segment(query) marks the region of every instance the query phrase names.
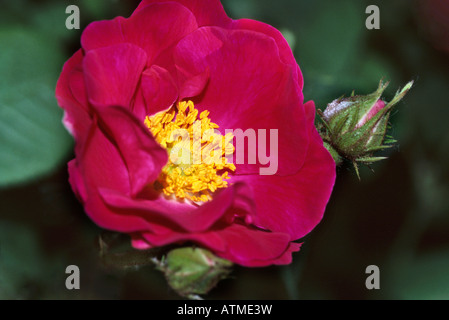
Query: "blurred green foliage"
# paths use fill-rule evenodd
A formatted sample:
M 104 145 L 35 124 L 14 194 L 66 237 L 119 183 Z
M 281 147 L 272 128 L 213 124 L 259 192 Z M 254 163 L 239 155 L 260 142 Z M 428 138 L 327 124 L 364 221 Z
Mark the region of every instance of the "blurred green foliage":
M 294 255 L 294 262 L 290 266 L 255 269 L 236 268 L 231 279 L 222 282 L 209 298 L 224 299 L 449 299 L 449 166 L 449 137 L 445 120 L 449 117 L 449 53 L 436 50 L 430 41 L 415 1 L 407 0 L 379 1 L 351 0 L 222 0 L 226 10 L 232 18 L 252 18 L 272 24 L 283 32 L 293 49 L 305 79 L 305 100 L 314 100 L 320 109 L 334 99 L 353 92 L 364 94 L 374 91 L 381 77 L 392 82 L 385 97 L 391 98 L 395 90 L 410 80 L 416 80 L 415 86 L 392 117 L 394 136 L 400 144 L 389 153 L 390 159 L 374 166 L 375 174 L 368 170 L 362 171 L 362 183 L 348 168 L 341 168 L 334 192 L 322 223 L 307 237 L 300 253 Z M 83 28 L 91 21 L 129 15 L 139 1 L 111 0 L 19 0 L 0 2 L 0 299 L 159 299 L 178 298 L 168 288 L 162 274 L 149 267 L 126 273 L 113 271 L 101 264 L 97 242 L 101 231 L 85 215 L 67 183 L 66 162 L 72 158 L 72 140 L 61 125 L 62 114 L 54 98 L 54 88 L 63 63 L 78 49 L 81 31 L 65 29 L 65 7 L 70 4 L 80 5 Z M 79 265 L 81 272 L 81 290 L 72 292 L 65 289 L 65 267 L 71 264 Z M 376 3 L 381 11 L 381 29 L 369 31 L 365 28 L 365 7 Z M 366 266 L 376 264 L 381 269 L 381 290 L 368 291 L 365 287 Z
M 20 182 L 47 172 L 59 165 L 68 152 L 71 144 L 71 139 L 61 124 L 62 111 L 57 108 L 54 97 L 54 81 L 58 73 L 58 67 L 64 62 L 60 47 L 54 42 L 44 38 L 36 31 L 18 27 L 5 27 L 0 29 L 0 41 L 2 48 L 0 59 L 0 126 L 0 143 L 1 147 L 0 160 L 0 187 L 16 182 Z

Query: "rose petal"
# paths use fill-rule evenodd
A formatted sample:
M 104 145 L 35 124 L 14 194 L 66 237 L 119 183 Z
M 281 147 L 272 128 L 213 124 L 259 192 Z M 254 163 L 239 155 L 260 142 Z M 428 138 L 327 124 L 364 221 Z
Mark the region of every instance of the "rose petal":
M 253 266 L 252 262 L 257 261 L 266 261 L 267 264 L 271 264 L 273 259 L 274 260 L 281 257 L 290 245 L 290 238 L 288 234 L 267 232 L 248 228 L 244 226 L 236 224 L 234 224 L 220 232 L 220 236 L 227 242 L 227 252 L 218 254 L 224 258 L 245 266 Z
M 244 181 L 253 188 L 257 211 L 254 224 L 260 227 L 273 231 L 287 233 L 291 236 L 291 240 L 299 239 L 311 231 L 321 220 L 334 185 L 336 174 L 334 161 L 323 145 L 321 138 L 313 125 L 314 111 L 314 104 L 309 102 L 305 106 L 311 137 L 311 141 L 304 165 L 296 175 L 282 177 L 277 175 L 269 176 L 259 176 L 255 175 L 234 177 L 235 181 Z
M 135 118 L 140 119 L 142 122 L 149 114 L 149 107 L 146 102 L 145 99 L 142 86 L 141 86 L 137 88 L 137 91 L 134 100 L 132 104 L 132 108 L 131 111 Z
M 300 244 L 290 243 L 288 234 L 267 232 L 249 228 L 238 224 L 234 224 L 221 229 L 212 229 L 208 232 L 204 233 L 184 233 L 172 231 L 162 235 L 146 233 L 142 233 L 142 237 L 147 241 L 149 246 L 162 246 L 174 243 L 183 244 L 187 242 L 192 242 L 205 247 L 209 249 L 222 258 L 227 259 L 243 266 L 252 267 L 256 267 L 267 266 L 273 264 L 287 264 L 291 262 L 291 254 L 299 250 Z
M 163 246 L 170 244 L 183 244 L 187 242 L 191 242 L 210 249 L 214 251 L 215 253 L 225 251 L 227 246 L 225 240 L 217 232 L 211 231 L 204 233 L 181 233 L 174 230 L 171 230 L 165 234 L 160 234 L 142 233 L 142 237 L 148 242 L 150 246 L 158 247 Z
M 106 229 L 124 233 L 134 233 L 138 231 L 145 230 L 153 232 L 158 232 L 162 227 L 156 224 L 150 222 L 138 215 L 126 214 L 112 210 L 107 206 L 99 195 L 96 189 L 88 188 L 89 196 L 84 205 L 85 211 L 92 221 L 100 227 Z
M 292 254 L 295 252 L 301 251 L 300 250 L 302 244 L 293 242 L 291 242 L 287 250 L 279 257 L 278 258 L 271 261 L 266 261 L 268 260 L 262 261 L 252 261 L 252 266 L 257 266 L 261 267 L 264 266 L 268 266 L 272 264 L 277 265 L 287 265 L 292 263 Z
M 131 237 L 132 237 L 131 244 L 133 248 L 140 250 L 147 250 L 153 248 L 146 240 L 144 240 L 140 234 L 132 234 Z
M 83 55 L 82 51 L 78 50 L 64 65 L 62 72 L 58 80 L 56 88 L 56 98 L 60 107 L 64 109 L 65 112 L 63 122 L 68 131 L 78 140 L 82 140 L 86 135 L 91 122 L 88 111 L 88 107 L 80 102 L 74 95 L 71 89 L 71 85 L 70 81 L 73 73 L 80 65 L 82 63 Z
M 116 147 L 124 162 L 129 175 L 129 184 L 131 187 L 131 195 L 136 195 L 147 185 L 153 183 L 158 177 L 162 169 L 168 161 L 168 156 L 167 151 L 158 144 L 143 123 L 132 116 L 128 110 L 120 107 L 97 107 L 96 112 L 98 116 L 98 121 L 99 127 L 102 131 Z
M 69 81 L 69 85 L 71 93 L 72 91 L 73 96 L 88 113 L 90 113 L 86 87 L 84 79 L 84 74 L 81 63 L 75 67 L 70 74 Z
M 104 188 L 126 195 L 130 198 L 130 181 L 127 168 L 121 156 L 116 147 L 105 135 L 96 122 L 93 122 L 86 139 L 85 143 L 77 145 L 77 162 L 71 165 L 70 178 L 72 184 L 77 193 L 83 198 L 84 206 L 87 214 L 96 224 L 103 228 L 127 233 L 139 230 L 155 230 L 156 227 L 141 217 L 132 214 L 124 215 L 115 212 L 106 206 L 99 194 L 98 190 Z M 82 177 L 84 184 L 81 184 L 79 177 Z
M 77 144 L 77 162 L 80 173 L 84 179 L 88 195 L 91 189 L 106 188 L 112 189 L 125 194 L 130 195 L 130 181 L 128 171 L 120 153 L 117 148 L 106 136 L 100 128 L 96 120 L 92 124 L 84 144 Z
M 302 91 L 304 83 L 302 73 L 290 47 L 288 43 L 280 31 L 273 27 L 265 23 L 258 21 L 247 19 L 240 19 L 232 22 L 231 28 L 238 29 L 242 29 L 260 32 L 274 39 L 278 47 L 281 60 L 288 65 L 294 70 L 293 75 L 297 81 L 298 87 L 298 91 Z
M 146 51 L 148 58 L 148 65 L 150 66 L 160 54 L 167 55 L 171 53 L 164 52 L 175 44 L 181 39 L 198 28 L 195 17 L 187 8 L 175 2 L 169 2 L 167 3 L 156 3 L 148 5 L 135 12 L 132 16 L 123 23 L 123 31 L 126 41 L 135 44 Z
M 69 178 L 69 182 L 74 192 L 80 201 L 83 203 L 86 201 L 87 197 L 86 187 L 85 187 L 83 178 L 79 170 L 76 159 L 72 159 L 74 160 L 69 161 L 68 166 Z
M 136 46 L 131 44 L 120 44 L 88 51 L 84 59 L 83 64 L 87 91 L 90 102 L 95 105 L 117 105 L 125 107 L 130 107 L 130 103 L 136 91 L 136 88 L 147 60 L 147 56 L 143 50 Z
M 206 0 L 208 1 L 200 0 L 142 0 L 137 9 L 134 11 L 133 15 L 137 14 L 141 10 L 152 3 L 171 2 L 175 1 L 181 4 L 190 10 L 194 15 L 196 19 L 199 26 L 215 26 L 213 25 L 225 27 L 231 23 L 231 19 L 227 16 L 220 1 L 218 0 Z
M 154 64 L 151 68 L 147 69 L 143 72 L 141 84 L 146 104 L 146 115 L 150 115 L 167 109 L 172 106 L 178 97 L 178 89 L 170 73 L 165 69 Z
M 280 32 L 275 28 L 265 23 L 249 19 L 245 19 L 233 20 L 227 16 L 220 1 L 216 0 L 202 1 L 204 0 L 175 0 L 178 2 L 188 8 L 194 15 L 197 21 L 199 27 L 206 26 L 217 26 L 230 29 L 256 31 L 273 38 L 277 43 L 282 61 L 287 64 L 293 66 L 295 71 L 295 77 L 298 83 L 298 89 L 302 90 L 304 84 L 302 74 L 290 47 L 281 32 Z M 140 3 L 139 7 L 135 10 L 134 14 L 142 9 L 146 6 L 152 3 L 166 1 L 174 1 L 172 0 L 145 0 Z
M 112 20 L 108 20 L 98 21 L 93 22 L 86 27 L 81 36 L 81 44 L 85 52 L 92 50 L 119 44 L 126 42 L 123 32 L 123 25 L 125 18 L 121 17 L 117 17 Z
M 205 88 L 208 83 L 210 76 L 210 72 L 208 68 L 206 70 L 197 75 L 188 78 L 183 80 L 181 86 L 179 94 L 179 100 L 182 100 L 186 98 L 194 97 L 201 94 Z
M 254 213 L 250 212 L 241 213 L 244 209 L 253 208 L 252 204 L 247 205 L 245 201 L 252 201 L 246 197 L 246 186 L 242 184 L 235 184 L 227 188 L 216 194 L 213 200 L 200 206 L 196 206 L 185 203 L 181 203 L 174 200 L 166 200 L 164 197 L 160 196 L 151 200 L 133 199 L 127 196 L 112 190 L 104 189 L 100 189 L 99 193 L 107 205 L 116 211 L 119 210 L 124 213 L 138 215 L 153 223 L 157 223 L 181 232 L 192 232 L 194 233 L 207 231 L 211 226 L 220 221 L 223 223 L 231 223 L 232 221 L 226 217 L 235 213 L 230 210 L 239 210 L 241 216 L 247 215 L 251 216 Z

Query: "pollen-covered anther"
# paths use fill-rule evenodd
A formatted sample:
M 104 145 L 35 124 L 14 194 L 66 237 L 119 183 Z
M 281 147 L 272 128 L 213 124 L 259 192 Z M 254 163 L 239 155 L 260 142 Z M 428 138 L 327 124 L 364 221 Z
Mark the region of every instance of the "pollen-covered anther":
M 224 136 L 216 130 L 220 127 L 209 119 L 210 112 L 206 110 L 199 114 L 192 101 L 183 101 L 165 111 L 160 112 L 152 116 L 147 116 L 144 122 L 160 145 L 169 151 L 169 160 L 154 185 L 156 189 L 161 190 L 168 197 L 173 195 L 180 199 L 188 199 L 195 202 L 206 202 L 212 199 L 212 194 L 219 189 L 228 187 L 229 172 L 237 170 L 235 165 L 228 162 L 227 157 L 231 156 L 236 151 L 232 143 L 234 137 L 231 132 Z

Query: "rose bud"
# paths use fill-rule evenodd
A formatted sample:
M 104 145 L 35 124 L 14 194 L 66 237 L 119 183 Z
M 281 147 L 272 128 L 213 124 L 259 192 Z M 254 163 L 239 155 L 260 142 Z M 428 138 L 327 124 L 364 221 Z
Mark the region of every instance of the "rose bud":
M 171 288 L 182 296 L 192 299 L 199 299 L 199 295 L 208 293 L 219 281 L 227 277 L 231 270 L 232 264 L 230 261 L 219 258 L 206 249 L 187 247 L 171 250 L 166 257 L 159 265 L 159 269 L 164 272 L 166 278 Z
M 369 164 L 378 161 L 386 158 L 373 156 L 374 152 L 391 147 L 391 143 L 396 142 L 392 139 L 385 140 L 388 124 L 389 116 L 392 109 L 405 95 L 412 87 L 413 81 L 409 82 L 403 89 L 398 91 L 392 101 L 388 103 L 382 100 L 381 96 L 389 84 L 380 81 L 379 88 L 374 93 L 364 96 L 355 96 L 354 94 L 350 97 L 336 99 L 328 105 L 324 112 L 318 111 L 323 123 L 320 131 L 326 147 L 327 147 L 337 164 L 340 164 L 345 158 L 354 164 L 358 177 L 359 175 L 357 163 Z

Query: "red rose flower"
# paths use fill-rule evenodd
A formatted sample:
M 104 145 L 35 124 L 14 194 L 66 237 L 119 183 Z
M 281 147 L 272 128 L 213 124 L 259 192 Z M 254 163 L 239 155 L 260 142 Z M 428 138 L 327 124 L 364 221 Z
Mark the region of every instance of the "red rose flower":
M 287 43 L 279 31 L 268 25 L 252 20 L 233 20 L 228 18 L 218 0 L 202 0 L 142 1 L 130 18 L 118 17 L 112 20 L 94 22 L 87 27 L 81 38 L 82 49 L 66 62 L 57 85 L 56 96 L 59 104 L 65 111 L 64 123 L 76 140 L 75 157 L 69 164 L 70 183 L 90 218 L 102 228 L 130 234 L 134 248 L 143 249 L 177 243 L 194 243 L 210 250 L 219 256 L 245 266 L 260 266 L 291 263 L 291 253 L 299 250 L 300 244 L 293 242 L 309 233 L 321 219 L 335 181 L 335 165 L 314 126 L 315 108 L 313 102 L 303 103 L 303 77 Z M 237 161 L 242 154 L 237 143 L 238 133 L 246 133 L 251 143 L 251 132 L 257 133 L 258 145 L 248 143 L 243 161 Z M 177 163 L 177 155 L 196 156 L 200 149 L 203 157 L 201 162 Z M 185 143 L 181 136 L 173 136 L 177 131 L 193 134 L 194 138 Z M 225 157 L 221 163 L 205 161 L 215 153 Z M 195 138 L 195 130 L 203 134 L 212 132 L 208 137 Z M 234 133 L 226 134 L 226 129 L 232 129 Z

